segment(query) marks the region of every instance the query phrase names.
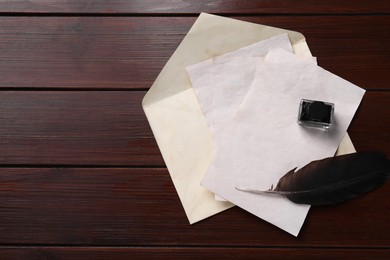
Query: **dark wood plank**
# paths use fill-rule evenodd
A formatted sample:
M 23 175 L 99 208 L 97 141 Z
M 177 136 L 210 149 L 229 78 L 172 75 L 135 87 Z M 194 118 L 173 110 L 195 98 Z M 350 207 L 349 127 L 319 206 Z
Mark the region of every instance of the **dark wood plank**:
M 211 1 L 203 0 L 193 1 L 171 0 L 155 0 L 151 1 L 135 0 L 128 1 L 124 0 L 98 1 L 91 1 L 63 0 L 54 2 L 47 0 L 33 1 L 21 0 L 17 1 L 3 0 L 0 3 L 0 8 L 1 12 L 12 13 L 16 12 L 31 13 L 95 13 L 104 14 L 109 13 L 132 14 L 192 14 L 201 12 L 218 13 L 230 13 L 263 14 L 276 13 L 280 14 L 325 13 L 386 13 L 390 12 L 390 6 L 386 0 L 360 1 L 362 0 L 354 1 L 350 0 L 346 1 L 328 0 L 326 1 L 316 0 L 309 1 L 311 2 L 278 0 L 268 1 L 257 0 L 244 2 L 237 0 L 215 0 Z
M 127 248 L 129 247 L 119 248 L 84 247 L 78 248 L 47 247 L 19 248 L 9 247 L 0 248 L 0 253 L 5 259 L 70 259 L 74 260 L 81 259 L 104 259 L 122 259 L 126 260 L 130 258 L 143 259 L 147 260 L 156 258 L 161 259 L 231 259 L 278 259 L 293 260 L 298 259 L 337 260 L 353 259 L 357 260 L 364 259 L 388 260 L 390 256 L 390 250 L 382 249 L 309 249 L 269 248 L 217 248 L 201 247 L 179 248 L 175 247 L 161 248 Z
M 111 91 L 107 92 L 91 91 L 77 91 L 73 92 L 53 91 L 2 91 L 0 95 L 0 164 L 38 165 L 136 165 L 155 166 L 164 165 L 163 161 L 141 106 L 141 101 L 145 91 Z M 352 138 L 358 150 L 379 150 L 390 156 L 390 111 L 388 107 L 390 100 L 390 92 L 368 92 L 349 130 Z
M 149 89 L 166 62 L 180 43 L 196 18 L 191 17 L 25 17 L 0 17 L 0 88 L 35 88 L 120 89 Z M 319 64 L 329 70 L 367 89 L 389 89 L 390 51 L 390 36 L 386 32 L 390 31 L 390 16 L 278 16 L 256 17 L 237 17 L 252 22 L 285 28 L 302 32 L 306 37 L 313 54 L 318 57 Z
M 35 92 L 31 91 L 23 92 L 0 92 L 0 164 L 40 164 L 105 165 L 164 165 L 161 156 L 141 106 L 141 100 L 146 92 Z
M 390 228 L 388 221 L 390 214 L 390 205 L 387 200 L 390 190 L 390 182 L 362 197 L 339 205 L 323 207 L 312 207 L 300 235 L 296 238 L 250 214 L 236 207 L 191 226 L 188 223 L 168 173 L 166 169 L 130 168 L 95 169 L 61 168 L 0 168 L 0 245 L 58 245 L 81 246 L 159 246 L 176 248 L 186 246 L 225 247 L 330 247 L 337 248 L 372 247 L 390 250 Z
M 355 145 L 356 149 L 361 151 L 365 150 L 382 151 L 390 158 L 390 100 L 390 92 L 367 92 L 364 97 L 362 103 L 357 112 L 348 131 Z
M 93 17 L 89 18 L 71 17 L 47 17 L 43 18 L 27 17 L 0 18 L 0 87 L 7 88 L 15 87 L 58 88 L 149 88 L 166 62 L 182 39 L 192 23 L 193 19 L 186 20 L 184 24 L 173 18 L 111 18 Z

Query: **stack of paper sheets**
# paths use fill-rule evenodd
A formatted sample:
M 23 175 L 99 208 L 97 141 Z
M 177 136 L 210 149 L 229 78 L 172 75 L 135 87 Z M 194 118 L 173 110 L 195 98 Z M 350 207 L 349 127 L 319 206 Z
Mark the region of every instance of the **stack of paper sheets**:
M 292 234 L 297 236 L 310 206 L 295 204 L 283 197 L 260 195 L 237 191 L 236 187 L 247 187 L 251 189 L 266 190 L 277 183 L 282 176 L 293 168 L 303 166 L 311 161 L 334 155 L 363 96 L 364 90 L 319 67 L 312 58 L 301 58 L 293 54 L 287 35 L 283 34 L 219 57 L 188 67 L 187 70 L 202 109 L 214 138 L 215 150 L 215 157 L 201 183 L 205 187 L 219 196 Z M 302 127 L 297 123 L 298 109 L 302 98 L 330 102 L 335 104 L 335 124 L 327 131 Z M 265 54 L 265 57 L 256 57 Z
M 309 205 L 297 205 L 282 197 L 267 196 L 238 191 L 236 187 L 265 190 L 276 184 L 280 177 L 295 167 L 301 167 L 311 161 L 334 155 L 343 138 L 364 94 L 364 90 L 319 67 L 302 40 L 297 40 L 297 33 L 274 28 L 240 22 L 235 20 L 202 14 L 162 72 L 143 102 L 143 106 L 178 193 L 191 224 L 230 207 L 234 204 L 292 234 L 297 236 L 309 209 Z M 298 110 L 301 99 L 321 100 L 335 104 L 334 124 L 328 131 L 302 127 L 297 122 Z M 183 51 L 195 42 L 202 45 L 207 28 L 212 32 L 216 27 L 226 34 L 206 34 L 211 42 L 209 46 L 218 47 L 217 43 L 238 46 L 233 50 L 224 52 L 209 59 L 197 54 L 196 48 L 192 47 L 192 55 Z M 266 36 L 256 41 L 250 40 L 246 42 L 242 24 L 254 31 L 258 30 Z M 243 33 L 242 42 L 233 44 L 237 39 L 231 40 L 225 36 L 229 30 L 235 33 Z M 175 72 L 177 76 L 169 85 L 169 75 Z M 206 46 L 199 46 L 199 50 L 211 51 Z M 345 143 L 350 143 L 349 138 L 344 138 Z

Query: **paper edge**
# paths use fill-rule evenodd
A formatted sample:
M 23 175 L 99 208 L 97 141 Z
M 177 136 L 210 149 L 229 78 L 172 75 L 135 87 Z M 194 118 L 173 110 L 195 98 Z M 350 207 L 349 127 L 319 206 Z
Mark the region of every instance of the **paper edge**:
M 148 108 L 152 109 L 153 106 L 157 106 L 161 100 L 171 97 L 178 94 L 188 89 L 184 89 L 162 99 L 154 100 L 152 98 L 153 91 L 154 87 L 160 76 L 173 58 L 176 52 L 180 47 L 183 43 L 183 42 L 189 34 L 191 32 L 196 28 L 195 26 L 200 19 L 205 17 L 209 18 L 213 18 L 235 20 L 238 22 L 251 24 L 257 26 L 262 26 L 265 28 L 270 29 L 274 28 L 281 31 L 281 33 L 287 32 L 289 36 L 290 42 L 293 42 L 291 34 L 293 34 L 295 38 L 301 38 L 293 44 L 292 44 L 294 51 L 303 52 L 304 49 L 311 57 L 311 53 L 305 38 L 303 34 L 299 32 L 270 26 L 243 21 L 236 19 L 219 16 L 206 13 L 201 13 L 197 19 L 194 23 L 189 31 L 162 69 L 154 82 L 142 100 L 142 107 L 148 121 L 161 154 L 163 157 L 163 153 L 159 143 L 154 125 L 150 119 L 148 114 L 149 114 Z M 230 205 L 225 208 L 207 216 L 193 219 L 187 215 L 188 221 L 193 224 L 207 218 L 219 213 L 225 210 L 234 206 L 231 202 Z M 168 166 L 164 158 L 164 163 Z M 171 172 L 169 177 L 173 178 L 172 177 Z M 185 209 L 184 205 L 181 206 Z M 179 193 L 178 195 L 179 199 L 180 197 Z

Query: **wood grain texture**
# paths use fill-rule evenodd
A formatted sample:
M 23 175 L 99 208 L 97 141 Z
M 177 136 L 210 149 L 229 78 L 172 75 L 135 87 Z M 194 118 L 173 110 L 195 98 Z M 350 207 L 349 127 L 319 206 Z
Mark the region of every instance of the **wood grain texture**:
M 0 254 L 7 259 L 70 259 L 74 260 L 81 259 L 88 259 L 92 258 L 96 260 L 117 259 L 117 260 L 133 258 L 142 260 L 157 259 L 219 259 L 278 259 L 293 260 L 297 259 L 338 260 L 352 259 L 359 260 L 375 259 L 378 260 L 388 260 L 390 256 L 390 251 L 385 249 L 374 250 L 366 249 L 310 249 L 300 248 L 296 249 L 284 248 L 247 248 L 195 247 L 166 247 L 138 248 L 140 247 L 133 248 L 129 247 L 119 248 L 84 247 L 78 248 L 48 247 L 17 248 L 12 247 L 4 247 L 0 249 Z
M 108 1 L 48 0 L 0 0 L 0 259 L 280 259 L 390 259 L 390 206 L 388 202 L 390 182 L 360 198 L 340 205 L 311 208 L 298 239 L 237 207 L 190 226 L 141 107 L 142 98 L 201 12 L 220 14 L 246 21 L 294 30 L 304 34 L 312 52 L 324 68 L 368 90 L 348 131 L 357 149 L 382 151 L 390 157 L 390 73 L 390 6 L 387 0 L 357 1 L 329 1 L 258 0 L 250 1 L 228 0 L 197 1 L 177 0 L 112 0 Z
M 294 14 L 317 13 L 321 14 L 334 13 L 390 13 L 390 7 L 387 0 L 373 0 L 368 2 L 362 0 L 354 1 L 350 0 L 346 1 L 329 0 L 325 1 L 317 0 L 313 0 L 309 2 L 304 1 L 282 0 L 258 0 L 250 1 L 228 0 L 214 0 L 210 1 L 204 0 L 191 1 L 179 0 L 154 0 L 150 1 L 136 0 L 85 1 L 71 0 L 52 1 L 46 0 L 35 0 L 31 1 L 23 0 L 0 0 L 0 12 L 15 13 L 13 12 L 32 13 L 89 13 L 108 14 L 112 13 L 129 14 L 195 14 L 202 12 L 217 13 L 230 13 L 263 14 L 275 13 L 282 14 Z
M 355 146 L 359 151 L 381 151 L 385 153 L 390 157 L 390 111 L 389 107 L 390 101 L 388 98 L 390 97 L 390 92 L 370 92 L 366 93 L 348 131 Z
M 196 17 L 0 17 L 0 89 L 23 88 L 33 88 L 106 89 L 148 89 L 195 21 Z M 235 17 L 242 20 L 299 31 L 305 35 L 312 52 L 318 59 L 320 65 L 338 75 L 362 87 L 369 89 L 389 89 L 390 49 L 390 16 L 366 16 L 305 16 Z
M 0 164 L 7 165 L 17 164 L 22 165 L 80 165 L 159 166 L 164 165 L 162 158 L 141 106 L 141 101 L 146 91 L 111 91 L 107 92 L 93 91 L 2 91 L 0 95 Z M 390 101 L 390 92 L 367 92 L 349 131 L 358 150 L 379 150 L 390 156 L 390 112 L 387 108 Z
M 63 92 L 8 91 L 0 93 L 0 164 L 37 164 L 50 165 L 57 164 L 92 165 L 164 165 L 154 138 L 142 109 L 141 102 L 145 92 L 78 92 Z
M 97 168 L 82 169 L 78 168 L 0 168 L 0 174 L 0 224 L 0 245 L 36 245 L 101 246 L 130 246 L 145 247 L 152 246 L 175 247 L 197 246 L 212 247 L 323 247 L 342 248 L 349 247 L 390 249 L 390 227 L 387 222 L 390 216 L 390 206 L 387 202 L 390 189 L 390 182 L 360 198 L 339 205 L 323 207 L 312 207 L 298 239 L 237 207 L 228 210 L 194 225 L 189 225 L 168 173 L 166 169 L 132 168 Z

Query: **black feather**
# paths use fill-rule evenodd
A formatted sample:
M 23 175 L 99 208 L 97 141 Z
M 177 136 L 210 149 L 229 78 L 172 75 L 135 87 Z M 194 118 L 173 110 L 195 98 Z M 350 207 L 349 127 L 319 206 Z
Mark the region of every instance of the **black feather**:
M 390 161 L 382 154 L 378 152 L 360 152 L 325 159 L 311 162 L 299 170 L 295 172 L 295 169 L 291 170 L 280 179 L 275 189 L 261 192 L 259 191 L 247 190 L 247 191 L 259 193 L 269 193 L 283 195 L 293 202 L 301 204 L 322 205 L 334 204 L 355 198 L 380 186 L 390 177 Z

